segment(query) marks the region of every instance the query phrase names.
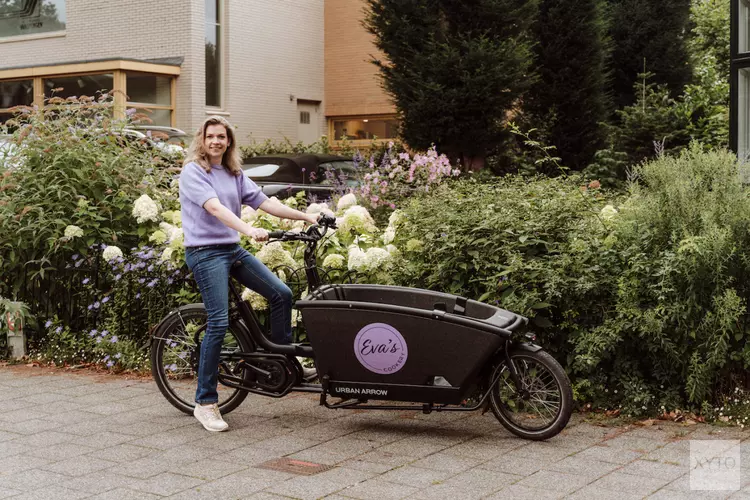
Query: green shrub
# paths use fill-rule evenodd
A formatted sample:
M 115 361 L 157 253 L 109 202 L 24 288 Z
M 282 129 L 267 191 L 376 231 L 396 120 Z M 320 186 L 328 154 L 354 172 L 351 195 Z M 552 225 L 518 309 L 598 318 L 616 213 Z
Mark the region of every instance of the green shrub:
M 124 135 L 122 130 L 130 121 L 112 119 L 112 100 L 107 95 L 96 99 L 85 97 L 67 99 L 51 98 L 44 109 L 24 108 L 20 116 L 5 125 L 16 129 L 11 139 L 20 147 L 21 164 L 3 172 L 0 180 L 0 294 L 13 297 L 19 293 L 25 275 L 34 276 L 49 270 L 56 257 L 68 257 L 74 253 L 89 255 L 92 244 L 103 242 L 129 247 L 137 245 L 139 240 L 138 226 L 134 223 L 132 212 L 135 200 L 144 194 L 156 196 L 178 169 L 156 149 Z

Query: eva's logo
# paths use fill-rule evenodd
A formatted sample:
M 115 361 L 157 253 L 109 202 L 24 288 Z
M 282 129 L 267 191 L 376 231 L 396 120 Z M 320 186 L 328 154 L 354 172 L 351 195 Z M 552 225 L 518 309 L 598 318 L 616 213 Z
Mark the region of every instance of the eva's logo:
M 381 323 L 373 323 L 361 328 L 354 341 L 354 351 L 359 362 L 370 371 L 381 374 L 390 374 L 395 373 L 403 367 L 408 357 L 408 348 L 403 336 L 396 329 L 389 325 Z

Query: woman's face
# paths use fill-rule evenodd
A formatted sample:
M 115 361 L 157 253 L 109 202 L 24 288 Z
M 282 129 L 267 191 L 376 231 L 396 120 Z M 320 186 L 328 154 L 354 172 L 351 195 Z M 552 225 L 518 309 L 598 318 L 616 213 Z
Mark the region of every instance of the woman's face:
M 223 125 L 217 124 L 211 124 L 206 129 L 204 139 L 204 147 L 213 163 L 219 164 L 230 143 L 229 142 L 228 134 L 226 129 Z

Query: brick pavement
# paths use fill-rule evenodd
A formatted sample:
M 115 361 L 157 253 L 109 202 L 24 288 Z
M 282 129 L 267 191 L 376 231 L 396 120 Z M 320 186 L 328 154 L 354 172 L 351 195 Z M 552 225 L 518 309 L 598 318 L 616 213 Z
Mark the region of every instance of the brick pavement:
M 0 374 L 0 499 L 153 499 L 165 497 L 180 499 L 357 499 L 387 500 L 391 499 L 556 498 L 617 499 L 750 498 L 750 440 L 743 444 L 742 491 L 691 492 L 688 477 L 689 439 L 746 439 L 750 434 L 731 428 L 663 423 L 648 427 L 603 428 L 584 422 L 578 415 L 561 435 L 547 442 L 529 442 L 511 436 L 490 413 L 432 413 L 329 410 L 317 406 L 317 397 L 296 394 L 279 400 L 251 395 L 238 409 L 226 416 L 231 432 L 211 435 L 192 419 L 169 406 L 150 380 L 36 368 L 2 366 Z M 307 476 L 257 467 L 280 456 L 334 466 L 330 470 Z

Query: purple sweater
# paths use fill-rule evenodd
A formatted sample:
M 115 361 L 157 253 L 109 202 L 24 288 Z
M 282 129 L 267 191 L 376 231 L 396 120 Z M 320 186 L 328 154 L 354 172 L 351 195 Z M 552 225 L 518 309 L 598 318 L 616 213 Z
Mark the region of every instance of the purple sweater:
M 239 243 L 240 236 L 237 231 L 226 226 L 217 218 L 209 213 L 203 206 L 210 198 L 218 198 L 221 203 L 239 217 L 242 205 L 249 205 L 255 210 L 267 199 L 258 186 L 244 175 L 236 176 L 222 166 L 212 165 L 211 172 L 207 173 L 198 164 L 191 162 L 183 167 L 179 180 L 179 196 L 184 237 L 184 246 L 189 247 L 224 244 Z

